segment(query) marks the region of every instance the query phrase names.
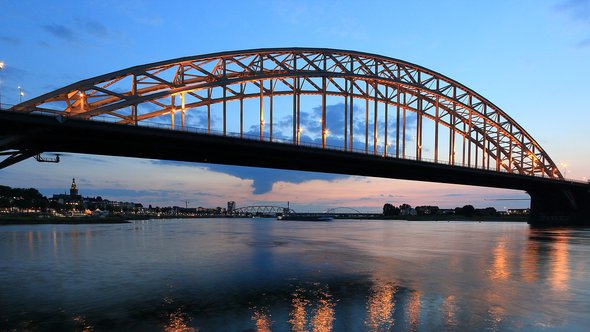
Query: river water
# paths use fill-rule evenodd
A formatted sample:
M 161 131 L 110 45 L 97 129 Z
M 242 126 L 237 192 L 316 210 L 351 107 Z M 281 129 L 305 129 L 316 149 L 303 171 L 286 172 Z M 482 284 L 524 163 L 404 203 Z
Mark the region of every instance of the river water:
M 524 223 L 432 222 L 385 221 L 283 222 L 271 219 L 170 219 L 103 225 L 28 225 L 0 226 L 0 330 L 113 331 L 417 331 L 587 331 L 590 318 L 590 229 L 532 229 Z

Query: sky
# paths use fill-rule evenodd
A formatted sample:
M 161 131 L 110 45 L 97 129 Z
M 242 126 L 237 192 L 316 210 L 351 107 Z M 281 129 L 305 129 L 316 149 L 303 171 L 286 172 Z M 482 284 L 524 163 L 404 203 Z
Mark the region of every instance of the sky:
M 518 1 L 289 1 L 136 1 L 0 1 L 0 58 L 6 65 L 0 73 L 1 103 L 10 105 L 19 103 L 19 85 L 29 99 L 83 79 L 137 65 L 186 56 L 233 50 L 276 47 L 311 47 L 345 49 L 378 54 L 411 62 L 443 74 L 469 87 L 497 105 L 527 130 L 554 160 L 567 178 L 586 180 L 590 175 L 590 107 L 587 101 L 590 87 L 590 0 Z M 518 191 L 387 179 L 168 161 L 72 154 L 63 157 L 60 164 L 49 164 L 28 160 L 0 171 L 0 184 L 15 187 L 36 187 L 45 195 L 65 192 L 74 176 L 82 195 L 164 206 L 170 205 L 223 206 L 232 199 L 240 206 L 262 204 L 290 205 L 298 211 L 319 211 L 342 206 L 353 207 L 363 211 L 380 211 L 384 203 L 439 206 L 446 208 L 471 204 L 477 207 L 520 208 L 529 206 L 528 195 Z M 312 113 L 317 105 L 307 105 L 303 111 Z

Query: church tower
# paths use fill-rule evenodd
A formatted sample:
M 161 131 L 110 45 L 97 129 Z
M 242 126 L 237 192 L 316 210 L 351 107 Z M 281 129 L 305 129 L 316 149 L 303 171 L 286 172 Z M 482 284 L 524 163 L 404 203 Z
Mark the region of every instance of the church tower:
M 75 178 L 73 178 L 73 179 L 70 190 L 70 197 L 73 199 L 77 199 L 78 197 L 78 191 L 77 186 L 75 182 Z

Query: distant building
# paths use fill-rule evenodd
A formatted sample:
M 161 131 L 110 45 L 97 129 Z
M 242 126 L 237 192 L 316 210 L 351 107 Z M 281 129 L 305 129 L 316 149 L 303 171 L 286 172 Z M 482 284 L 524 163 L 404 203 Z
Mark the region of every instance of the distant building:
M 78 192 L 77 185 L 76 186 L 75 177 L 74 179 L 73 177 L 72 182 L 70 189 L 70 195 L 72 200 L 78 200 L 81 198 Z
M 417 215 L 416 209 L 412 208 L 410 205 L 406 204 L 402 204 L 401 206 L 400 204 L 400 215 L 407 216 L 413 216 Z
M 507 212 L 508 215 L 529 215 L 530 211 L 530 209 L 526 208 L 524 209 L 508 209 Z
M 104 211 L 108 210 L 113 211 L 123 211 L 127 212 L 131 211 L 144 212 L 142 204 L 131 202 L 110 201 L 99 196 L 95 197 L 84 197 L 80 195 L 74 177 L 72 181 L 69 195 L 65 193 L 63 194 L 54 194 L 51 200 L 60 204 L 64 205 L 77 206 L 83 209 L 89 209 L 93 211 L 97 210 Z
M 417 215 L 434 215 L 438 214 L 439 208 L 438 206 L 418 206 L 415 208 Z
M 227 214 L 232 214 L 235 209 L 236 205 L 235 201 L 228 201 L 227 204 Z

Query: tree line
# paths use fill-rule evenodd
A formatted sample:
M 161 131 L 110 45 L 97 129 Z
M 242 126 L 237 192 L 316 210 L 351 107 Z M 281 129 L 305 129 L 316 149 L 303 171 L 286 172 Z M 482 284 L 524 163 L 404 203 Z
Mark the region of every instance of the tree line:
M 437 206 L 417 206 L 413 208 L 408 204 L 403 204 L 399 206 L 395 206 L 387 202 L 383 207 L 383 216 L 410 215 L 410 214 L 423 215 L 434 215 L 441 214 L 443 211 Z M 447 209 L 443 212 L 449 214 L 462 215 L 468 217 L 479 215 L 496 215 L 497 211 L 494 207 L 489 207 L 481 209 L 477 209 L 472 205 L 465 205 L 462 207 L 457 207 L 453 209 Z

